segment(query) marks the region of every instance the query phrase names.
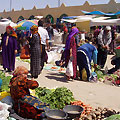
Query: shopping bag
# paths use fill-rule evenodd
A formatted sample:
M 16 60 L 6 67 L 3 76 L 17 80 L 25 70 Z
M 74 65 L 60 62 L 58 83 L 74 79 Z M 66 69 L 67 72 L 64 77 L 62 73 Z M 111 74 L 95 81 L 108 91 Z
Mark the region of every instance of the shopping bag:
M 23 59 L 30 59 L 30 54 L 29 47 L 30 46 L 26 45 L 22 47 L 20 58 Z
M 82 79 L 83 81 L 87 81 L 87 73 L 85 69 L 86 68 L 83 68 L 82 73 Z
M 69 60 L 66 71 L 66 75 L 69 76 L 73 76 L 73 64 L 71 60 Z

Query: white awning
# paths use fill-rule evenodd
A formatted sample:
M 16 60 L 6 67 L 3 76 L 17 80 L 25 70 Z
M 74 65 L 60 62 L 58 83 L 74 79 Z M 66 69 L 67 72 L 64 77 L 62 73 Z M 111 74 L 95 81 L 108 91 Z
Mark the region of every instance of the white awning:
M 105 26 L 110 25 L 108 26 L 113 25 L 118 25 L 118 21 L 120 20 L 117 19 L 111 19 L 107 20 L 92 20 L 91 19 L 90 26 L 100 26 L 104 25 Z

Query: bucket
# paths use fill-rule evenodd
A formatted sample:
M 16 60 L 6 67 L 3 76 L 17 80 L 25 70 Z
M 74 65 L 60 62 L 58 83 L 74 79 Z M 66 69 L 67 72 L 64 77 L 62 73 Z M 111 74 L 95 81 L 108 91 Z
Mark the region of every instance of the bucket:
M 74 119 L 72 118 L 77 118 L 78 117 L 79 118 L 84 109 L 80 106 L 76 105 L 68 105 L 64 107 L 63 110 L 63 111 L 67 113 L 69 118 Z
M 67 113 L 63 112 L 65 111 L 57 110 L 50 110 L 45 113 L 47 117 L 48 120 L 66 120 L 67 118 Z

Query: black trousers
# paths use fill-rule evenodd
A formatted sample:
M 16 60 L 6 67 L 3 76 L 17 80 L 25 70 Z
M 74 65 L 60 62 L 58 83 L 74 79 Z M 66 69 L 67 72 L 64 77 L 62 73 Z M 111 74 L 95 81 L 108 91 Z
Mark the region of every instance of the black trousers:
M 103 68 L 106 62 L 107 58 L 108 50 L 107 49 L 103 49 L 99 44 L 98 47 L 98 53 L 97 60 L 97 64 L 101 66 L 101 68 Z
M 87 73 L 87 79 L 89 82 L 90 72 L 91 74 L 90 64 L 88 60 L 86 55 L 82 52 L 77 52 L 77 64 L 79 68 L 79 70 L 81 81 L 82 79 L 82 71 L 85 67 L 85 69 Z

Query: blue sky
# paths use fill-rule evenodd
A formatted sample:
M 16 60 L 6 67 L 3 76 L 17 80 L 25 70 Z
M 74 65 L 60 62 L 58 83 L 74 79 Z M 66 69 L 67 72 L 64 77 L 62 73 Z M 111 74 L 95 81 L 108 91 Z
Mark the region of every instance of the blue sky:
M 58 0 L 11 0 L 12 2 L 12 8 L 14 8 L 16 10 L 21 10 L 22 6 L 23 7 L 26 9 L 32 9 L 35 5 L 38 9 L 41 8 L 45 8 L 47 4 L 51 7 L 57 7 L 58 5 Z M 61 0 L 61 3 L 65 3 L 66 6 L 74 6 L 79 5 L 77 6 L 84 4 L 86 0 Z M 10 9 L 10 0 L 0 0 L 0 9 L 1 13 L 4 9 L 7 11 L 11 10 Z M 87 1 L 91 4 L 102 4 L 107 3 L 110 1 L 108 0 L 89 0 Z M 120 3 L 120 0 L 117 0 L 115 1 Z

